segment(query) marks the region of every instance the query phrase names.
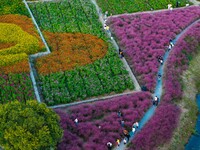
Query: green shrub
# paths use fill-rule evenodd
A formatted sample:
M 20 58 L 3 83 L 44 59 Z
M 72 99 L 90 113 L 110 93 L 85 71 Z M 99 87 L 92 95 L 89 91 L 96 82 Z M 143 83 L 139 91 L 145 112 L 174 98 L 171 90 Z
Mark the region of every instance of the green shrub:
M 56 144 L 61 140 L 62 136 L 62 130 L 59 125 L 59 118 L 56 113 L 52 110 L 46 107 L 46 105 L 37 103 L 37 101 L 28 101 L 25 103 L 21 103 L 18 101 L 14 101 L 4 105 L 0 105 L 0 120 L 1 124 L 0 125 L 0 145 L 6 150 L 18 150 L 16 149 L 25 150 L 43 150 L 53 148 L 55 148 Z

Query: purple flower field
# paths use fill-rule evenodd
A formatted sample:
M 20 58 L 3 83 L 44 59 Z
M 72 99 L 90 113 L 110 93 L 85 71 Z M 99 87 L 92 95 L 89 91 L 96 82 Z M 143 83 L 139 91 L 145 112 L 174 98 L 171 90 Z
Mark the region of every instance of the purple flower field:
M 124 50 L 125 55 L 132 69 L 140 83 L 140 85 L 145 85 L 150 91 L 154 90 L 156 82 L 156 75 L 158 70 L 159 64 L 157 57 L 159 56 L 163 56 L 168 45 L 170 39 L 174 39 L 176 35 L 182 31 L 186 27 L 194 21 L 200 18 L 200 7 L 195 6 L 187 7 L 186 8 L 176 9 L 172 11 L 167 10 L 162 12 L 157 12 L 136 14 L 126 15 L 122 15 L 118 17 L 112 17 L 108 19 L 108 24 L 110 27 L 112 33 L 116 39 L 121 49 Z
M 188 69 L 189 62 L 192 58 L 197 52 L 199 46 L 200 36 L 200 21 L 193 26 L 185 33 L 180 38 L 177 42 L 169 56 L 165 67 L 164 84 L 164 93 L 162 101 L 155 114 L 145 126 L 142 130 L 135 138 L 132 142 L 130 149 L 138 150 L 143 150 L 154 149 L 158 146 L 163 144 L 170 140 L 174 130 L 177 126 L 180 113 L 180 109 L 170 103 L 174 100 L 181 99 L 182 95 L 181 78 L 182 72 Z
M 172 136 L 172 134 L 174 130 L 177 126 L 179 117 L 181 111 L 180 110 L 177 106 L 170 104 L 163 104 L 157 109 L 153 117 L 152 117 L 148 123 L 142 130 L 139 134 L 138 133 L 134 139 L 133 139 L 130 147 L 129 150 L 153 150 L 158 146 L 167 142 Z
M 134 122 L 139 121 L 142 117 L 147 109 L 151 106 L 151 100 L 152 98 L 150 92 L 139 92 L 128 95 L 118 97 L 109 99 L 105 101 L 97 102 L 89 104 L 84 104 L 76 106 L 73 106 L 66 110 L 62 110 L 58 109 L 54 110 L 60 115 L 61 120 L 60 124 L 64 130 L 64 135 L 62 141 L 58 146 L 58 150 L 79 150 L 83 149 L 92 150 L 106 150 L 106 143 L 110 141 L 114 144 L 117 138 L 122 139 L 123 135 L 123 129 L 130 130 Z M 118 111 L 122 111 L 122 117 L 119 117 L 117 113 Z M 125 124 L 124 128 L 121 126 L 120 121 L 123 120 Z M 74 121 L 77 118 L 79 122 L 77 126 Z
M 166 63 L 164 81 L 164 89 L 165 93 L 163 97 L 163 101 L 170 101 L 174 99 L 180 99 L 182 95 L 181 78 L 182 73 L 188 68 L 189 62 L 192 58 L 197 52 L 198 48 L 200 45 L 199 43 L 200 39 L 200 21 L 192 27 L 178 40 Z

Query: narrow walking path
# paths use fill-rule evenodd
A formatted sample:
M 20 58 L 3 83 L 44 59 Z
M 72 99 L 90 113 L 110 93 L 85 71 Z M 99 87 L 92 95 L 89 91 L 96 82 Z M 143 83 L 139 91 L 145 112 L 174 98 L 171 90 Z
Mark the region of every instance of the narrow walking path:
M 167 10 L 167 5 L 166 8 L 166 9 L 153 10 L 145 11 L 138 12 L 134 12 L 135 16 L 137 14 L 146 14 L 151 13 L 151 14 L 165 11 L 172 11 L 168 9 Z M 134 13 L 123 13 L 125 14 L 120 14 L 109 16 L 108 17 L 108 18 L 113 17 L 118 17 L 126 15 L 131 15 Z M 179 7 L 177 8 L 173 8 L 172 13 L 173 11 L 173 10 L 182 9 L 183 9 L 183 7 Z M 191 6 L 186 6 L 185 8 L 192 6 L 194 5 L 189 5 Z
M 102 97 L 89 99 L 82 101 L 75 102 L 66 104 L 63 104 L 51 106 L 48 108 L 60 108 L 72 106 L 81 104 L 94 102 L 97 101 L 101 101 L 109 99 L 120 96 L 132 94 L 137 92 L 139 91 L 129 91 L 131 92 L 126 92 L 118 94 L 106 96 Z
M 188 0 L 191 2 L 195 5 L 200 6 L 200 1 L 194 0 Z
M 196 124 L 196 129 L 195 127 L 196 132 L 191 136 L 186 146 L 185 145 L 185 150 L 199 150 L 200 148 L 200 114 L 199 112 L 198 117 Z M 200 113 L 200 94 L 197 95 L 197 100 L 196 100 L 197 102 L 198 110 Z
M 122 63 L 123 61 L 124 66 L 129 73 L 129 75 L 131 78 L 135 87 L 135 91 L 141 91 L 141 88 L 137 80 L 129 66 L 125 58 L 122 58 Z M 104 20 L 103 15 L 99 7 L 96 2 L 96 0 L 91 0 L 91 2 L 95 5 L 97 12 L 98 16 L 99 14 L 99 19 L 102 24 L 102 29 L 104 26 Z M 110 38 L 112 43 L 116 50 L 119 50 L 119 47 L 114 39 L 112 38 L 111 33 L 109 30 L 108 33 L 107 33 Z
M 139 123 L 139 127 L 134 134 L 131 130 L 130 134 L 131 136 L 129 141 L 131 141 L 139 131 L 141 131 L 144 126 L 153 115 L 154 114 L 157 107 L 158 106 L 151 106 L 140 121 Z M 160 81 L 159 79 L 157 79 L 156 86 L 153 96 L 154 98 L 154 96 L 158 96 L 158 97 L 161 101 L 162 90 L 162 86 L 163 86 L 162 82 L 163 82 L 161 77 Z M 158 74 L 161 74 L 162 77 L 164 73 L 164 67 L 166 63 L 168 57 L 170 53 L 173 49 L 173 47 L 170 51 L 166 51 L 163 58 L 164 64 L 159 67 Z M 179 34 L 176 36 L 177 37 L 173 40 L 174 46 L 176 43 L 182 35 L 186 32 L 195 24 L 200 21 L 200 19 L 197 20 L 192 23 L 187 27 Z M 117 150 L 125 150 L 126 146 L 123 142 L 124 141 L 122 141 L 119 146 L 114 149 Z
M 30 71 L 30 75 L 33 85 L 34 91 L 36 98 L 39 103 L 41 102 L 41 99 L 39 90 L 36 80 L 36 73 L 33 61 L 35 60 L 33 59 L 49 54 L 50 52 L 50 50 L 40 30 L 39 26 L 38 26 L 34 17 L 26 1 L 27 0 L 23 0 L 24 3 L 31 17 L 33 22 L 36 27 L 41 38 L 47 50 L 46 52 L 42 52 L 34 54 L 29 56 L 29 61 Z

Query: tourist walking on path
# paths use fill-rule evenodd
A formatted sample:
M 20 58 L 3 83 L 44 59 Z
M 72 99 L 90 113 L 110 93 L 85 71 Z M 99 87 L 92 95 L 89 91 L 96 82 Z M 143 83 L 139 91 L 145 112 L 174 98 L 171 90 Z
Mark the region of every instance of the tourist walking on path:
M 125 136 L 129 135 L 128 134 L 128 131 L 127 130 L 123 130 L 124 137 Z
M 137 122 L 136 121 L 133 125 L 134 128 L 138 128 L 139 127 L 139 123 Z
M 156 96 L 155 96 L 153 101 L 153 105 L 157 106 L 158 104 L 159 98 Z
M 118 139 L 116 140 L 117 146 L 120 146 L 120 139 Z
M 106 11 L 104 15 L 104 21 L 107 20 L 108 15 L 108 11 Z
M 125 137 L 123 141 L 125 145 L 126 143 L 127 145 L 127 141 Z
M 158 77 L 159 82 L 161 78 L 161 74 L 159 72 Z
M 78 126 L 78 120 L 77 117 L 74 121 L 75 125 Z
M 132 131 L 134 134 L 136 130 L 135 127 L 132 127 Z
M 118 111 L 117 115 L 119 116 L 117 117 L 122 117 L 122 112 L 120 111 Z
M 124 56 L 123 52 L 119 47 L 119 52 L 120 58 L 123 58 Z
M 110 142 L 108 142 L 107 145 L 108 150 L 111 150 L 112 148 L 112 143 Z
M 178 0 L 176 2 L 176 8 L 178 8 L 180 3 Z
M 124 126 L 124 120 L 121 120 L 120 123 L 123 128 Z
M 172 6 L 172 4 L 168 4 L 168 10 L 171 10 Z
M 160 56 L 158 56 L 158 60 L 162 66 L 163 63 L 163 58 Z
M 128 131 L 127 130 L 123 130 L 123 133 L 126 138 L 127 138 L 127 143 L 129 141 L 130 137 L 130 135 Z
M 174 45 L 174 44 L 172 40 L 170 39 L 169 43 L 171 46 L 172 48 Z
M 108 34 L 109 32 L 109 25 L 108 27 L 105 23 L 104 25 L 104 29 L 105 29 Z
M 169 43 L 168 50 L 169 51 L 172 49 L 172 45 L 170 44 Z

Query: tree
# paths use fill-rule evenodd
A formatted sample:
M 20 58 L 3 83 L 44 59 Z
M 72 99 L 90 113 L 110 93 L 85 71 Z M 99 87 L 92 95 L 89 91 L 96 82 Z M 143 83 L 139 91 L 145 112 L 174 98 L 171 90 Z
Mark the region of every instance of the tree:
M 61 139 L 63 134 L 63 131 L 59 125 L 59 121 L 60 119 L 56 113 L 51 109 L 47 108 L 45 104 L 40 104 L 35 101 L 31 100 L 26 103 L 21 103 L 18 101 L 14 101 L 8 104 L 0 105 L 0 145 L 6 150 L 37 150 L 43 150 L 47 149 L 54 148 Z

